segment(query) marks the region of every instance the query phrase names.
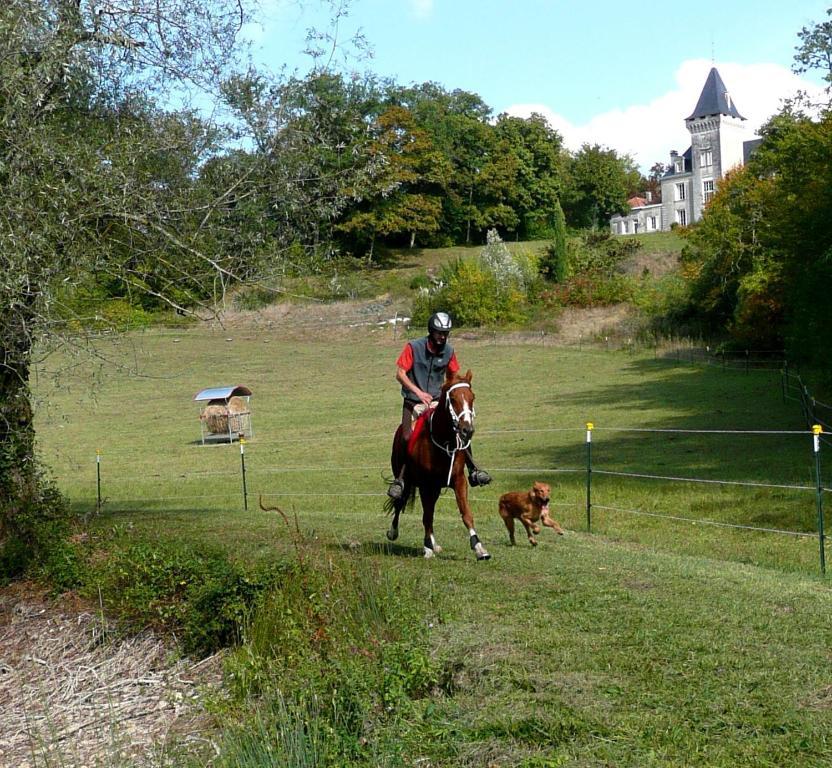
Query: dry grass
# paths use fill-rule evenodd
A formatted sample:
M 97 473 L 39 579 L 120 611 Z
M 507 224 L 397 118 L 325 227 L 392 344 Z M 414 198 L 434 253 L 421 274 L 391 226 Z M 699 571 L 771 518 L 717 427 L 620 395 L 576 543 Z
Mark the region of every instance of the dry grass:
M 179 749 L 201 753 L 205 747 L 204 731 L 208 723 L 198 703 L 200 689 L 220 684 L 220 660 L 213 656 L 196 664 L 173 656 L 170 646 L 149 632 L 126 638 L 110 638 L 107 626 L 95 611 L 66 596 L 59 601 L 51 600 L 30 585 L 18 584 L 0 593 L 0 745 L 0 765 L 22 768 L 57 765 L 98 766 L 137 765 L 152 766 L 168 764 L 164 746 L 175 734 Z

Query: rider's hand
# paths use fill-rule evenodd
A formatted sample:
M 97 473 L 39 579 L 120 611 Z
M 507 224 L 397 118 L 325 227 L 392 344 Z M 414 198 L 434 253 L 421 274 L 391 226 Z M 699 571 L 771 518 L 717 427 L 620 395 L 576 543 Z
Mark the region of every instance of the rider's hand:
M 427 406 L 430 407 L 433 398 L 428 392 L 421 391 L 419 394 L 420 401 Z

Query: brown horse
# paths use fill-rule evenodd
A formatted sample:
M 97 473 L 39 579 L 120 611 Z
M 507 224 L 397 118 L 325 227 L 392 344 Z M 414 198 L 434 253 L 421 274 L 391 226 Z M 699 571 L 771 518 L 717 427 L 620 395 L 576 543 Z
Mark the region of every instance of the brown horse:
M 441 550 L 434 539 L 433 526 L 435 506 L 442 489 L 447 486 L 453 488 L 458 508 L 469 535 L 470 545 L 478 560 L 488 560 L 490 556 L 477 536 L 468 500 L 468 484 L 465 474 L 465 450 L 469 448 L 474 431 L 474 395 L 471 385 L 472 374 L 470 370 L 463 376 L 448 376 L 434 408 L 421 417 L 425 421 L 414 426 L 414 434 L 407 448 L 402 444 L 400 425 L 394 437 L 391 459 L 393 472 L 396 477 L 404 464 L 404 491 L 398 500 L 388 500 L 386 508 L 394 514 L 387 538 L 392 541 L 398 539 L 399 517 L 404 507 L 412 502 L 418 488 L 423 511 L 424 541 L 424 555 L 427 559 Z

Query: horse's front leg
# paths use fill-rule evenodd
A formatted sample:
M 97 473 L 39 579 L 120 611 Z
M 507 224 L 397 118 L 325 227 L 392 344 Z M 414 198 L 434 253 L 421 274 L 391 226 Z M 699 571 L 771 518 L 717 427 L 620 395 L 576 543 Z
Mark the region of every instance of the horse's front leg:
M 478 560 L 487 560 L 491 557 L 481 542 L 475 530 L 473 517 L 468 500 L 468 484 L 464 472 L 464 458 L 459 472 L 455 474 L 453 481 L 453 487 L 456 499 L 457 505 L 461 515 L 463 523 L 468 531 L 470 544 L 471 548 L 475 553 Z
M 433 525 L 436 502 L 440 494 L 441 490 L 438 486 L 432 484 L 419 487 L 419 493 L 423 510 L 424 542 L 424 558 L 430 558 L 443 550 L 436 542 L 433 531 Z

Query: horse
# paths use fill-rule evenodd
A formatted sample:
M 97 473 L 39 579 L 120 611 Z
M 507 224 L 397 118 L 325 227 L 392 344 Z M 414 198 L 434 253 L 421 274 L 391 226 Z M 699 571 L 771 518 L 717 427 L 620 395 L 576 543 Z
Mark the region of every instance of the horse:
M 391 467 L 396 477 L 404 465 L 404 491 L 398 500 L 388 499 L 386 509 L 393 514 L 391 526 L 386 535 L 389 541 L 395 541 L 399 534 L 399 516 L 405 506 L 412 505 L 417 488 L 423 509 L 424 543 L 424 558 L 430 558 L 442 550 L 435 540 L 433 529 L 435 506 L 442 489 L 447 486 L 453 488 L 457 505 L 468 534 L 470 545 L 478 560 L 489 560 L 490 555 L 478 538 L 468 500 L 468 484 L 465 474 L 465 451 L 469 448 L 474 432 L 474 393 L 471 387 L 472 374 L 470 370 L 463 376 L 448 374 L 437 401 L 437 405 L 420 416 L 421 423 L 414 424 L 414 432 L 407 447 L 402 444 L 400 424 L 395 434 L 391 454 Z

